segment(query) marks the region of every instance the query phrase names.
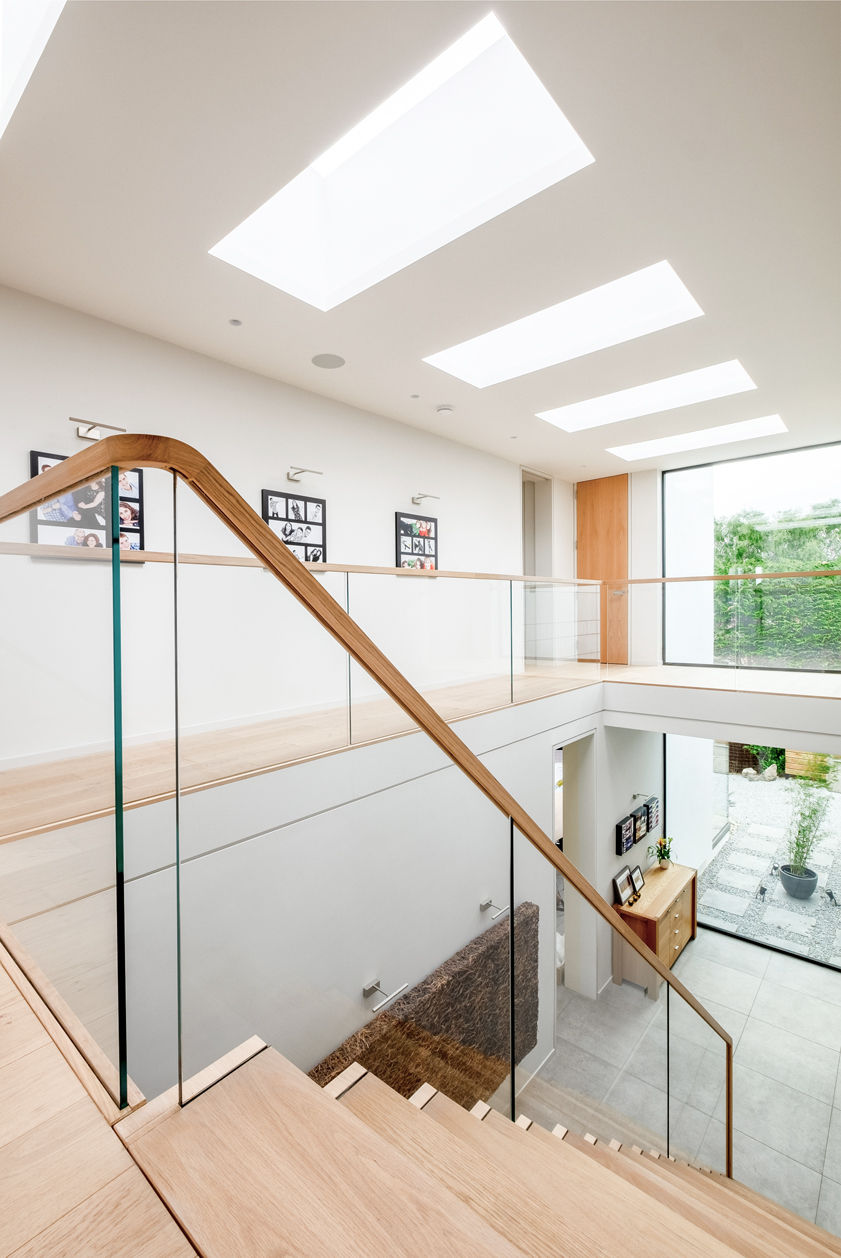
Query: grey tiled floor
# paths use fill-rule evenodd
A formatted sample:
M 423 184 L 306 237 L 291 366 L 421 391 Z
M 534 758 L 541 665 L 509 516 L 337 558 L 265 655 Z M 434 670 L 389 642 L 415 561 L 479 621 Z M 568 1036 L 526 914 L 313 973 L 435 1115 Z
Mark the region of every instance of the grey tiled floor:
M 675 965 L 675 972 L 733 1037 L 735 1046 L 734 1111 L 734 1175 L 742 1182 L 841 1236 L 841 973 L 701 928 Z M 665 1144 L 666 1001 L 664 987 L 657 1002 L 648 1000 L 637 986 L 609 984 L 596 1002 L 559 987 L 555 1053 L 519 1097 L 522 1109 L 544 1124 L 571 1119 L 566 1125 L 589 1124 L 597 1135 L 623 1135 L 623 1130 L 608 1131 L 616 1114 L 625 1122 L 624 1139 L 630 1139 L 635 1125 L 652 1134 L 652 1143 Z M 720 1039 L 673 993 L 669 1001 L 671 1096 L 669 1120 L 671 1150 L 724 1169 L 724 1051 Z

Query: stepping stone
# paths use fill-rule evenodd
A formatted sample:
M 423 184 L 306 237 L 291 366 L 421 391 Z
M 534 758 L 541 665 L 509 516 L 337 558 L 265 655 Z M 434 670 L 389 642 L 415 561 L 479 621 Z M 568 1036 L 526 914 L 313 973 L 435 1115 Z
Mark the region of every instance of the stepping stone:
M 781 827 L 765 825 L 756 823 L 751 823 L 749 827 L 751 831 L 761 835 L 771 836 L 775 838 L 782 838 L 785 834 L 785 829 Z
M 756 893 L 762 880 L 756 875 L 734 870 L 727 866 L 718 873 L 718 883 L 739 888 L 748 892 L 752 895 Z
M 754 855 L 749 852 L 734 852 L 730 854 L 730 859 L 729 863 L 737 866 L 744 870 L 749 870 L 756 873 L 764 873 L 768 871 L 769 865 L 768 859 L 764 856 Z
M 766 911 L 762 919 L 763 925 L 777 927 L 783 930 L 788 930 L 799 935 L 809 935 L 813 929 L 815 922 L 814 916 L 810 914 L 803 914 L 780 908 L 770 907 Z
M 704 909 L 710 909 L 735 916 L 743 916 L 751 902 L 751 898 L 711 889 L 704 892 L 700 907 Z

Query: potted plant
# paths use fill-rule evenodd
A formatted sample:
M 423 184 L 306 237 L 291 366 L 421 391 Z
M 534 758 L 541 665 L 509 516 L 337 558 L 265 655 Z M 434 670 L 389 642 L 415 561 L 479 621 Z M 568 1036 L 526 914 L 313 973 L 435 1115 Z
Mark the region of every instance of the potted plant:
M 819 839 L 829 803 L 828 790 L 832 768 L 827 756 L 814 754 L 807 758 L 804 775 L 791 782 L 792 800 L 787 843 L 788 864 L 781 864 L 780 878 L 787 893 L 794 898 L 803 899 L 809 898 L 817 888 L 818 874 L 808 867 L 808 862 Z
M 656 842 L 648 847 L 647 852 L 648 856 L 658 862 L 661 869 L 667 869 L 671 862 L 671 846 L 673 840 L 669 837 L 659 837 Z

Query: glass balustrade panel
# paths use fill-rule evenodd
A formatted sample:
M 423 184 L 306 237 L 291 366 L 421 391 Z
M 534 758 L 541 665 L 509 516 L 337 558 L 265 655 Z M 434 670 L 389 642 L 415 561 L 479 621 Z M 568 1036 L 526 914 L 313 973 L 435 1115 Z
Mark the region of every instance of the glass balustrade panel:
M 400 575 L 349 573 L 349 613 L 399 670 L 447 722 L 510 704 L 512 696 L 511 593 L 509 581 L 431 576 L 422 572 L 408 571 Z M 354 744 L 402 732 L 412 727 L 411 718 L 386 697 L 356 662 L 351 668 L 352 736 Z
M 308 613 L 298 633 L 300 607 L 279 581 L 260 569 L 236 569 L 236 587 L 248 608 L 237 606 L 230 588 L 212 620 L 212 654 L 200 637 L 208 614 L 198 568 L 178 563 L 179 862 L 175 871 L 180 931 L 180 1079 L 189 1100 L 191 1078 L 256 1035 L 322 1084 L 356 1059 L 407 1096 L 425 1081 L 463 1106 L 510 1092 L 508 928 L 509 830 L 505 819 L 427 736 L 416 730 L 363 747 L 346 747 L 343 709 L 327 715 L 341 726 L 335 743 L 289 755 L 282 721 L 259 733 L 269 750 L 257 772 L 215 773 L 200 785 L 189 779 L 191 728 L 208 723 L 203 683 L 222 677 L 224 694 L 248 696 L 271 678 L 271 704 L 291 707 L 296 730 L 315 729 L 324 718 L 325 684 L 347 674 L 347 653 Z M 221 754 L 243 755 L 243 729 L 219 715 Z M 178 486 L 178 534 L 181 547 L 184 487 Z M 372 687 L 371 702 L 387 707 L 393 700 Z M 200 505 L 187 499 L 193 528 L 199 526 Z M 344 573 L 323 575 L 344 595 Z M 248 634 L 245 622 L 272 627 L 271 632 Z M 274 656 L 285 648 L 282 669 Z M 234 662 L 229 676 L 220 660 Z
M 0 927 L 5 943 L 118 1104 L 125 1093 L 124 1041 L 120 1037 L 116 871 L 118 828 L 115 741 L 115 695 L 119 699 L 119 657 L 115 690 L 115 598 L 111 474 L 106 474 L 0 526 L 0 560 L 4 605 L 0 677 L 4 716 L 0 729 Z M 31 472 L 37 475 L 62 461 L 62 456 L 33 451 Z
M 512 598 L 515 650 L 513 658 L 513 695 L 516 703 L 561 692 L 598 679 L 600 652 L 600 593 L 598 584 L 587 585 L 581 583 L 524 581 L 512 583 Z
M 669 1059 L 672 1100 L 670 1111 L 669 1152 L 678 1159 L 726 1174 L 726 1134 L 727 1112 L 726 1081 L 726 1044 L 688 1002 L 672 988 L 668 1002 Z M 744 1018 L 705 998 L 703 1005 L 730 1033 L 737 1034 Z M 685 983 L 692 990 L 691 948 L 687 949 L 675 966 L 677 978 L 685 973 Z
M 519 907 L 548 898 L 553 911 L 541 917 L 538 930 L 537 1037 L 520 1060 L 516 1077 L 517 1111 L 550 1131 L 560 1126 L 580 1141 L 585 1135 L 666 1153 L 670 1114 L 665 985 L 655 971 L 517 830 L 515 838 L 514 898 Z M 519 962 L 515 954 L 515 974 L 519 976 Z M 519 989 L 515 1008 L 520 1009 Z

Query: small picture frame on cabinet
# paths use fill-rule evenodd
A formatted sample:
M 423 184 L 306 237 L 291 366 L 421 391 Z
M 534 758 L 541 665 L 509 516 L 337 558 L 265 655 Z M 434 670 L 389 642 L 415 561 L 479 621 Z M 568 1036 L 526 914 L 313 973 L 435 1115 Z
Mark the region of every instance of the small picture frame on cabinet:
M 626 865 L 617 874 L 613 879 L 615 901 L 621 906 L 627 904 L 634 892 L 634 888 L 630 868 Z
M 638 896 L 645 884 L 645 882 L 643 874 L 639 865 L 631 871 L 631 877 L 634 891 Z

